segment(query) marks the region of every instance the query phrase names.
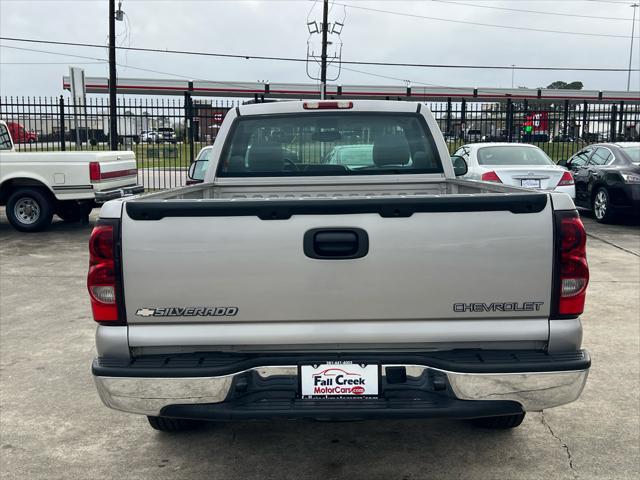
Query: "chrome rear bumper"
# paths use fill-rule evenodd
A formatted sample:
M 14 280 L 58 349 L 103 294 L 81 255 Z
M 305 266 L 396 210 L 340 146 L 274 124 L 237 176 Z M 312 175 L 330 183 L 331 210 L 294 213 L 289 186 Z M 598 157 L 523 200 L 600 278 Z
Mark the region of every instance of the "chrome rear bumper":
M 419 365 L 382 364 L 381 375 L 386 378 L 388 367 L 405 367 L 407 379 L 417 379 L 429 376 L 446 377 L 448 384 L 447 391 L 458 400 L 479 401 L 516 401 L 524 411 L 538 411 L 572 402 L 578 398 L 582 391 L 588 375 L 588 368 L 580 370 L 507 373 L 460 373 Z M 274 377 L 298 377 L 298 367 L 293 365 L 255 367 L 228 375 L 203 377 L 122 377 L 94 375 L 99 394 L 105 405 L 116 410 L 154 416 L 160 415 L 164 408 L 177 405 L 219 404 L 229 398 L 235 379 L 248 374 L 255 375 L 264 380 Z
M 115 199 L 133 195 L 136 195 L 144 192 L 144 185 L 134 185 L 132 186 L 120 187 L 107 190 L 95 191 L 95 201 L 98 203 L 103 203 Z

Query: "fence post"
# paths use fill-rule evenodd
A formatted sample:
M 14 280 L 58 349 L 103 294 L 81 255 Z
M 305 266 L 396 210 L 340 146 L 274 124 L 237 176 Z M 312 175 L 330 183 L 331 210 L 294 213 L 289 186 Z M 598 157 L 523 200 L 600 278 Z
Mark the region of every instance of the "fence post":
M 66 129 L 65 124 L 65 108 L 64 97 L 60 94 L 59 103 L 59 125 L 60 133 L 59 131 L 60 139 L 60 147 L 62 151 L 66 151 L 65 132 Z
M 625 120 L 624 107 L 624 101 L 620 101 L 620 108 L 618 116 L 619 116 L 619 126 L 618 130 L 619 134 L 623 136 L 622 141 L 626 140 L 626 132 L 624 120 Z
M 588 120 L 588 104 L 586 100 L 583 103 L 583 107 L 582 128 L 582 140 L 587 141 L 589 131 Z
M 513 113 L 514 107 L 511 97 L 507 101 L 507 138 L 510 144 L 513 140 Z
M 568 132 L 569 110 L 569 100 L 565 100 L 564 104 L 563 119 L 563 142 L 567 140 L 566 139 Z
M 187 139 L 189 147 L 189 158 L 190 164 L 194 162 L 194 146 L 193 123 L 193 105 L 191 96 L 191 92 L 185 92 L 185 123 L 186 127 Z
M 519 130 L 517 134 L 516 140 L 518 143 L 525 142 L 525 133 L 523 127 L 524 119 L 528 118 L 529 112 L 529 103 L 527 99 L 524 99 L 523 103 L 523 107 L 522 113 L 520 119 L 520 126 Z M 535 137 L 532 131 L 530 142 L 535 145 Z
M 451 133 L 451 124 L 452 106 L 451 97 L 447 97 L 447 114 L 446 129 L 446 133 L 450 135 Z
M 466 121 L 466 99 L 462 99 L 461 106 L 461 113 L 460 118 L 461 126 L 460 139 L 464 139 L 464 132 Z
M 610 123 L 611 121 L 610 130 L 610 139 L 611 143 L 616 141 L 617 133 L 617 104 L 616 106 L 615 104 L 611 106 L 611 114 Z

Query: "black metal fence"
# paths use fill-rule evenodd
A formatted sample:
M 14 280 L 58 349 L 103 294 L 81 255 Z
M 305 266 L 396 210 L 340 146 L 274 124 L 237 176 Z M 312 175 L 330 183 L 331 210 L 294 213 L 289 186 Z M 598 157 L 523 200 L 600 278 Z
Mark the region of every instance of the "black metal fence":
M 500 102 L 448 101 L 426 103 L 434 114 L 452 154 L 464 143 L 485 142 L 523 142 L 537 145 L 556 161 L 567 158 L 586 144 L 607 141 L 636 141 L 640 139 L 640 105 L 636 103 L 572 102 L 561 100 L 556 103 L 509 100 Z M 239 101 L 191 98 L 188 94 L 183 98 L 124 98 L 118 102 L 118 139 L 121 150 L 132 150 L 136 153 L 139 181 L 149 189 L 162 189 L 185 185 L 187 168 L 203 146 L 212 144 L 226 112 L 238 105 Z M 27 97 L 0 97 L 0 118 L 8 122 L 18 151 L 109 150 L 109 107 L 105 98 L 91 98 L 82 106 L 63 96 L 57 98 Z
M 555 161 L 568 158 L 587 144 L 610 141 L 638 141 L 640 137 L 640 104 L 620 102 L 616 103 L 595 103 L 585 102 L 577 103 L 564 100 L 555 103 L 508 100 L 504 102 L 469 102 L 464 100 L 459 102 L 441 102 L 428 105 L 435 116 L 452 153 L 464 143 L 483 142 L 517 142 L 534 144 L 541 148 Z
M 132 150 L 136 155 L 139 181 L 148 189 L 164 189 L 185 185 L 187 169 L 202 147 L 213 143 L 226 112 L 238 104 L 233 101 L 202 101 L 187 96 L 178 99 L 128 98 L 119 100 L 117 107 L 118 123 L 118 142 L 120 150 Z M 106 98 L 89 98 L 85 104 L 73 103 L 72 98 L 6 97 L 0 99 L 0 119 L 6 120 L 18 151 L 64 151 L 109 150 L 109 106 Z

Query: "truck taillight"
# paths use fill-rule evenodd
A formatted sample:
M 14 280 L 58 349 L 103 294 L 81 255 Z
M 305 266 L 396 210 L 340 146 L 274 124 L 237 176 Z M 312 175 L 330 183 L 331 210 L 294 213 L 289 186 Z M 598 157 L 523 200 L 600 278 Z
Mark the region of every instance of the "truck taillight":
M 570 171 L 565 171 L 558 185 L 561 186 L 565 186 L 574 185 L 574 179 Z
M 573 318 L 583 313 L 589 276 L 589 271 L 586 256 L 586 233 L 582 222 L 577 211 L 563 211 L 555 213 L 556 223 L 556 258 L 554 288 L 555 304 L 553 309 L 555 318 Z
M 117 240 L 118 226 L 117 222 L 107 222 L 101 219 L 91 233 L 89 244 L 90 259 L 87 285 L 90 296 L 94 320 L 98 322 L 112 325 L 117 324 L 123 324 L 124 316 L 120 312 L 121 297 L 119 298 L 120 293 L 118 289 L 119 283 L 119 257 L 116 246 Z
M 90 181 L 95 182 L 95 181 L 99 181 L 101 180 L 101 176 L 100 163 L 98 162 L 90 162 L 89 165 L 89 173 Z
M 502 183 L 495 171 L 489 171 L 481 174 L 481 179 L 483 181 L 501 183 Z

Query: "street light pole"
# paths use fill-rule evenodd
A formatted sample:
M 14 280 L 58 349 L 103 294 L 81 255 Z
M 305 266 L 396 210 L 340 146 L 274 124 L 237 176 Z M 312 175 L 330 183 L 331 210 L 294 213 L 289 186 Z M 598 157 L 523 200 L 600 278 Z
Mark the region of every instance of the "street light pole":
M 327 46 L 328 24 L 328 0 L 323 0 L 323 9 L 322 32 L 322 42 L 321 65 L 321 99 L 324 99 L 326 94 L 327 63 Z
M 633 48 L 635 28 L 636 10 L 640 5 L 640 4 L 635 3 L 630 6 L 633 8 L 633 15 L 632 28 L 631 39 L 630 50 L 629 61 L 628 72 L 627 87 L 627 91 L 631 91 L 630 90 L 631 70 L 632 66 Z
M 116 46 L 115 23 L 116 19 L 115 0 L 109 0 L 109 133 L 110 150 L 117 150 L 118 146 L 117 120 L 116 91 L 116 84 L 117 80 L 116 71 Z

